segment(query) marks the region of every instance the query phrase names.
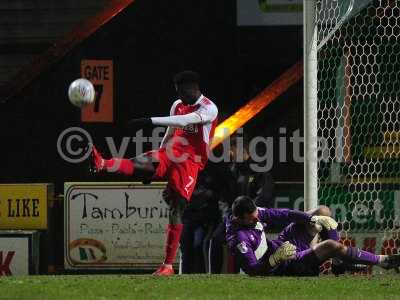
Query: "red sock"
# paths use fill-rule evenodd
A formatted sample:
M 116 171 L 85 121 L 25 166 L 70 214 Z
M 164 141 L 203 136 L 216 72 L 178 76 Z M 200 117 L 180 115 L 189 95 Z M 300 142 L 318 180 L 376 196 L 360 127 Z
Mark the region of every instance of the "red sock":
M 107 171 L 108 172 L 114 172 L 123 174 L 127 176 L 131 176 L 133 174 L 134 170 L 134 165 L 131 160 L 127 159 L 113 158 L 108 160 L 104 160 L 104 167 Z
M 168 224 L 167 227 L 167 235 L 165 247 L 165 259 L 164 264 L 171 264 L 174 262 L 179 245 L 181 235 L 183 227 L 183 224 Z

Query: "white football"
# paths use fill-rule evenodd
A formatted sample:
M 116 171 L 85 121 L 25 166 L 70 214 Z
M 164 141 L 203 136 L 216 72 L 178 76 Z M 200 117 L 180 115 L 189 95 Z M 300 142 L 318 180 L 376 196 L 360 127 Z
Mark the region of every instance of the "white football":
M 95 90 L 93 85 L 89 80 L 82 78 L 78 79 L 77 79 L 70 84 L 68 91 L 68 96 L 71 103 L 76 106 L 80 108 L 81 108 L 86 105 L 93 103 L 95 98 Z

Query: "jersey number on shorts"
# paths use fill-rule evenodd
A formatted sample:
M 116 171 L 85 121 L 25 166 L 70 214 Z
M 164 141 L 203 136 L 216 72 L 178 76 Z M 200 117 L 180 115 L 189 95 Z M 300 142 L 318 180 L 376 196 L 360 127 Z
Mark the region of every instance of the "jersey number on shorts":
M 189 183 L 185 186 L 185 190 L 188 195 L 189 192 L 188 190 L 189 188 L 194 182 L 194 178 L 191 176 L 189 176 Z

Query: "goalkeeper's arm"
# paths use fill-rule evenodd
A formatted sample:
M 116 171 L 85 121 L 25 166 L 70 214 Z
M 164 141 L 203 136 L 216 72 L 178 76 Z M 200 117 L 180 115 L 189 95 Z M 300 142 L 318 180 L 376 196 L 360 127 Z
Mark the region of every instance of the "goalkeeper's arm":
M 254 252 L 246 242 L 241 242 L 243 243 L 238 244 L 236 249 L 235 254 L 239 261 L 240 266 L 247 275 L 254 276 L 261 275 L 273 270 L 277 266 L 281 263 L 295 258 L 296 251 L 296 247 L 288 242 L 283 243 L 268 259 L 264 260 L 258 260 L 256 257 Z
M 322 229 L 322 227 L 328 230 L 336 229 L 338 225 L 336 221 L 332 218 L 327 216 L 313 216 L 305 212 L 300 211 L 296 210 L 285 209 L 263 208 L 259 208 L 259 219 L 263 222 L 274 225 L 279 225 L 291 223 L 302 223 L 304 224 L 311 223 Z
M 280 226 L 282 225 L 286 225 L 290 223 L 309 223 L 311 220 L 311 215 L 301 211 L 295 210 L 286 209 L 266 208 L 259 208 L 259 220 L 268 224 Z

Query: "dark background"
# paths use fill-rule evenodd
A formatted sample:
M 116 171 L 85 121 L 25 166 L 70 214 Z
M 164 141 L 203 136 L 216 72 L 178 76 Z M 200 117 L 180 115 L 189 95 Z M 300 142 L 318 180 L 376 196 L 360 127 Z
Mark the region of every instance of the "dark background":
M 63 181 L 90 180 L 85 164 L 77 165 L 64 162 L 57 153 L 56 144 L 58 135 L 65 129 L 72 126 L 79 126 L 89 131 L 97 144 L 108 155 L 104 137 L 109 136 L 116 137 L 117 143 L 123 135 L 135 135 L 120 125 L 130 118 L 167 115 L 172 102 L 176 98 L 172 84 L 172 76 L 177 72 L 187 69 L 193 69 L 201 74 L 203 93 L 218 105 L 222 119 L 230 115 L 292 65 L 302 58 L 302 26 L 236 27 L 236 1 L 150 1 L 138 0 L 119 15 L 78 46 L 58 63 L 53 65 L 19 94 L 0 105 L 0 182 L 55 182 L 57 193 L 63 193 Z M 115 108 L 113 124 L 90 123 L 80 124 L 80 111 L 70 104 L 67 97 L 68 84 L 80 76 L 80 63 L 82 59 L 112 59 L 114 63 L 114 90 Z M 300 129 L 303 133 L 303 81 L 293 86 L 246 125 L 244 129 L 247 138 L 260 135 L 274 137 L 274 153 L 278 151 L 279 128 L 286 127 L 288 141 L 293 131 Z M 278 181 L 303 181 L 303 165 L 292 161 L 292 146 L 287 151 L 288 163 L 279 163 L 279 155 L 274 155 L 273 177 Z M 134 155 L 135 146 L 131 142 L 127 155 Z

